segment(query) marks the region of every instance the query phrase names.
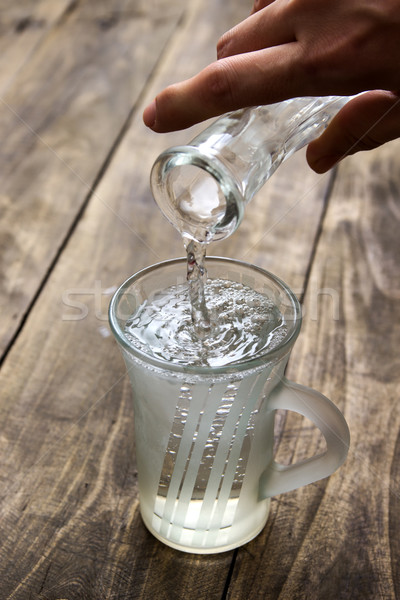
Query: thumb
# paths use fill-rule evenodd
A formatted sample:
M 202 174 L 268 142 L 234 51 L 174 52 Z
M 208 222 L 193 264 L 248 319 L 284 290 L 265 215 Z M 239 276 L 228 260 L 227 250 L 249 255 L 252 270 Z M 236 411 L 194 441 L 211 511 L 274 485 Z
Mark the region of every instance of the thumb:
M 332 120 L 328 127 L 320 137 L 310 143 L 307 149 L 307 160 L 310 167 L 318 173 L 324 173 L 344 158 L 359 151 L 371 150 L 389 141 L 400 137 L 400 98 L 398 94 L 391 92 L 379 90 L 374 90 L 360 95 L 348 102 Z

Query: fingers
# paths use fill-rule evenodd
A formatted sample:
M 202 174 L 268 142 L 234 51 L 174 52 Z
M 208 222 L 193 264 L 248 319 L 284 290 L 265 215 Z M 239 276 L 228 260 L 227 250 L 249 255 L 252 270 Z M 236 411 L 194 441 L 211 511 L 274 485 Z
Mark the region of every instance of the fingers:
M 217 45 L 217 55 L 219 59 L 238 54 L 284 44 L 292 42 L 296 39 L 292 22 L 291 13 L 287 7 L 287 3 L 282 1 L 277 0 L 272 2 L 263 2 L 268 6 L 255 13 L 224 34 L 220 39 Z
M 253 8 L 251 12 L 251 14 L 253 14 L 258 11 L 273 3 L 276 0 L 255 0 L 254 3 Z
M 144 123 L 156 131 L 163 132 L 184 128 L 213 116 L 243 107 L 276 102 L 297 96 L 320 96 L 338 94 L 353 94 L 364 90 L 380 88 L 399 89 L 399 80 L 396 60 L 399 56 L 398 32 L 400 27 L 400 0 L 383 0 L 358 4 L 360 0 L 337 0 L 333 9 L 331 3 L 318 0 L 256 0 L 253 7 L 253 14 L 221 38 L 218 48 L 218 60 L 193 78 L 165 89 L 144 112 Z M 312 144 L 309 149 L 310 163 L 327 155 L 330 146 L 333 160 L 342 152 L 346 152 L 352 143 L 356 149 L 361 143 L 355 141 L 366 132 L 359 132 L 362 122 L 351 102 L 340 114 L 319 141 Z M 373 119 L 373 109 L 382 108 L 383 98 L 367 96 L 358 107 L 366 112 L 366 116 Z M 347 136 L 348 148 L 342 147 Z M 375 140 L 369 139 L 364 143 L 373 144 Z M 347 123 L 347 114 L 352 118 Z
M 296 95 L 308 95 L 296 58 L 298 51 L 295 42 L 255 52 L 241 54 L 217 61 L 206 68 L 193 78 L 169 87 L 162 91 L 151 105 L 144 110 L 143 118 L 147 126 L 159 133 L 182 129 L 209 118 L 243 107 L 272 103 Z
M 400 96 L 391 92 L 378 90 L 365 93 L 355 98 L 345 105 L 335 117 L 322 135 L 316 140 L 310 143 L 307 150 L 307 160 L 311 168 L 318 173 L 324 173 L 344 158 L 359 151 L 373 149 L 387 142 L 400 137 Z
M 303 78 L 293 73 L 297 55 L 297 73 L 301 64 L 300 51 L 295 44 L 295 38 L 287 9 L 288 4 L 287 0 L 263 0 L 255 5 L 263 9 L 250 17 L 222 36 L 218 46 L 218 61 L 207 67 L 195 77 L 167 88 L 160 93 L 152 104 L 144 110 L 143 119 L 147 126 L 160 133 L 185 128 L 204 120 L 242 107 L 275 102 L 294 95 L 300 95 L 299 86 L 304 88 Z M 296 81 L 298 86 L 294 88 Z

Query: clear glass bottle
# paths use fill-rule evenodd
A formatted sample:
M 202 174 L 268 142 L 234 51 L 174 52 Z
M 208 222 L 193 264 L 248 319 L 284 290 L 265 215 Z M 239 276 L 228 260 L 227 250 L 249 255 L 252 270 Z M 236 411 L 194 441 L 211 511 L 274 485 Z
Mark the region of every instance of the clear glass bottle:
M 282 162 L 322 133 L 332 118 L 350 98 L 330 96 L 321 98 L 297 98 L 270 105 L 247 108 L 226 114 L 218 119 L 186 145 L 169 148 L 156 159 L 151 172 L 151 187 L 155 200 L 166 217 L 186 239 L 204 243 L 225 238 L 232 234 L 240 224 L 246 205 L 271 176 Z

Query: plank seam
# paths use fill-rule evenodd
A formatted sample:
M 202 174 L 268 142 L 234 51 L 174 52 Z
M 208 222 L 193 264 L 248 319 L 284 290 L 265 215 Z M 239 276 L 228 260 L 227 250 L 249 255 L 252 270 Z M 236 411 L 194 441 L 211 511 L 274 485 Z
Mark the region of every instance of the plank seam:
M 330 175 L 327 187 L 323 197 L 323 210 L 322 210 L 310 255 L 310 256 L 304 279 L 304 287 L 299 299 L 301 304 L 303 305 L 311 277 L 311 274 L 320 240 L 323 232 L 324 225 L 329 203 L 332 193 L 337 174 L 337 167 L 335 167 Z
M 236 548 L 233 553 L 232 561 L 231 562 L 227 576 L 224 589 L 221 598 L 221 600 L 227 600 L 229 590 L 232 578 L 233 578 L 233 574 L 239 549 L 237 548 Z
M 20 323 L 4 350 L 3 354 L 0 358 L 0 370 L 8 355 L 22 330 L 41 293 L 46 285 L 58 261 L 74 233 L 89 204 L 91 199 L 95 193 L 127 132 L 135 115 L 142 103 L 148 91 L 149 86 L 154 77 L 154 75 L 162 61 L 166 48 L 170 45 L 176 31 L 175 29 L 164 46 L 159 59 L 157 60 L 136 100 L 132 106 L 123 124 L 101 166 L 98 172 L 94 177 L 92 185 L 86 184 L 89 189 L 81 205 L 55 254 L 46 271 L 23 315 L 22 315 Z M 180 28 L 187 19 L 187 13 L 183 12 L 177 23 L 177 28 Z M 68 13 L 68 6 L 66 10 Z

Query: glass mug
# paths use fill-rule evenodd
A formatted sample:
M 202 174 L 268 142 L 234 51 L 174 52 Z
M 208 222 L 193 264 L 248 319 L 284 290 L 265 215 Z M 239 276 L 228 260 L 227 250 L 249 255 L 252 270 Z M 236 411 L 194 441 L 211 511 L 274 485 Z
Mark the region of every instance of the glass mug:
M 242 362 L 216 367 L 182 366 L 147 354 L 131 345 L 124 332 L 125 323 L 144 301 L 163 289 L 182 281 L 187 259 L 174 259 L 148 267 L 129 278 L 116 292 L 110 304 L 109 316 L 111 328 L 122 352 L 132 384 L 135 421 L 135 435 L 141 515 L 146 526 L 155 537 L 173 548 L 192 553 L 215 553 L 230 550 L 248 542 L 262 530 L 268 517 L 271 497 L 329 476 L 342 464 L 348 454 L 349 432 L 345 419 L 333 403 L 320 393 L 287 380 L 284 376 L 284 370 L 301 325 L 301 309 L 298 301 L 289 288 L 275 276 L 255 266 L 235 260 L 211 257 L 207 259 L 208 277 L 245 284 L 271 298 L 287 322 L 287 336 L 274 348 Z M 326 451 L 307 460 L 287 466 L 277 463 L 273 457 L 274 435 L 274 417 L 276 409 L 292 410 L 310 419 L 322 433 L 326 441 Z

